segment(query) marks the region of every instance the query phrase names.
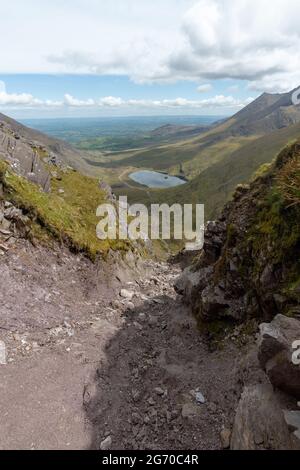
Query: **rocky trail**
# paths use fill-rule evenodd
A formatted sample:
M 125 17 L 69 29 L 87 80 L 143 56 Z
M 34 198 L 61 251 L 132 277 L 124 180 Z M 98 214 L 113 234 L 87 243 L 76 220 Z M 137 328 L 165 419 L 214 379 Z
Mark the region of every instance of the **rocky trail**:
M 32 246 L 29 242 L 8 236 L 8 230 L 1 233 L 0 278 L 0 339 L 6 346 L 6 364 L 0 365 L 0 449 L 216 449 L 229 447 L 229 433 L 239 393 L 236 382 L 235 365 L 239 355 L 238 349 L 231 344 L 221 351 L 210 352 L 197 327 L 196 322 L 175 292 L 173 285 L 181 270 L 179 266 L 148 261 L 130 281 L 124 281 L 127 275 L 92 264 L 83 257 L 73 255 L 59 247 L 53 250 Z

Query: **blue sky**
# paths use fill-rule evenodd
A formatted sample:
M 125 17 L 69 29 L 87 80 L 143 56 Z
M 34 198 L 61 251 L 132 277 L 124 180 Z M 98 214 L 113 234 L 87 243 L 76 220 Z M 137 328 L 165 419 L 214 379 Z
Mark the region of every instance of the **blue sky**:
M 49 101 L 63 103 L 67 94 L 83 102 L 79 106 L 23 106 L 16 104 L 8 107 L 9 114 L 17 118 L 36 117 L 88 116 L 119 115 L 194 114 L 223 115 L 231 114 L 237 110 L 236 102 L 245 103 L 249 98 L 249 91 L 245 82 L 234 80 L 217 80 L 201 84 L 189 81 L 181 81 L 173 83 L 135 83 L 127 76 L 69 75 L 60 74 L 56 75 L 34 74 L 1 74 L 0 80 L 5 86 L 6 94 L 21 96 L 25 93 L 42 102 Z M 205 106 L 199 109 L 198 105 L 178 106 L 172 103 L 180 97 L 192 103 L 198 103 L 204 100 L 214 100 L 216 96 L 230 96 L 234 99 L 233 105 L 230 101 L 228 106 Z M 100 108 L 96 106 L 84 106 L 84 102 L 103 98 L 104 97 L 118 97 L 125 103 L 121 106 L 106 106 Z M 152 103 L 158 101 L 162 103 L 166 100 L 170 101 L 170 105 L 153 106 Z M 125 104 L 132 101 L 139 101 L 142 103 L 137 106 Z M 145 105 L 141 104 L 146 101 Z
M 2 23 L 0 31 L 0 41 L 6 46 L 0 48 L 0 111 L 18 118 L 31 117 L 181 114 L 229 115 L 239 110 L 264 91 L 282 93 L 300 85 L 300 30 L 296 13 L 299 8 L 298 0 L 273 0 L 271 5 L 269 0 L 112 0 L 25 0 L 0 1 Z

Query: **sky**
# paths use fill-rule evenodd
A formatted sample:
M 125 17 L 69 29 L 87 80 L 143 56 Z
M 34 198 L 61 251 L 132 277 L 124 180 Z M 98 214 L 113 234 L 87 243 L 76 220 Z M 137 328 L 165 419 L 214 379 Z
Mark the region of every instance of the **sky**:
M 15 0 L 11 2 L 0 0 L 1 23 L 0 34 L 0 111 L 17 118 L 34 117 L 66 117 L 177 114 L 229 115 L 239 110 L 263 92 L 281 92 L 288 91 L 300 85 L 300 30 L 298 18 L 299 0 L 201 0 L 94 0 Z

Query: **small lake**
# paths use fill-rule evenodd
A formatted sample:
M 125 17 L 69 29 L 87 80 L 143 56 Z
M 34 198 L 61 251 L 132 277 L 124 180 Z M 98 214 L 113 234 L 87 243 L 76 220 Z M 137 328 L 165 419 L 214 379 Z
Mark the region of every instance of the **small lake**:
M 153 171 L 143 170 L 145 171 L 140 171 L 129 174 L 129 178 L 135 182 L 150 188 L 167 188 L 174 187 L 186 184 L 186 181 L 180 178 L 157 172 Z

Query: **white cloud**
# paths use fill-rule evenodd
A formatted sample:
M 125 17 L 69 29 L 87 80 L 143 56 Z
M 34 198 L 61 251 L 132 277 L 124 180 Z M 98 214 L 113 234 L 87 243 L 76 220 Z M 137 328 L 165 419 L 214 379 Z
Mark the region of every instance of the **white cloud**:
M 236 99 L 231 96 L 218 95 L 209 99 L 197 100 L 191 100 L 180 97 L 173 99 L 147 100 L 143 99 L 134 99 L 126 100 L 119 97 L 110 96 L 99 98 L 92 98 L 84 100 L 75 97 L 67 93 L 62 101 L 45 100 L 41 100 L 27 93 L 15 94 L 7 93 L 5 83 L 0 81 L 0 106 L 7 108 L 40 108 L 44 109 L 49 108 L 86 108 L 101 109 L 105 108 L 128 109 L 137 109 L 141 108 L 150 109 L 160 108 L 169 109 L 175 108 L 180 109 L 196 109 L 223 108 L 234 109 L 243 107 L 251 102 L 254 98 L 248 98 L 245 100 L 240 100 Z
M 64 102 L 65 106 L 86 107 L 92 106 L 95 108 L 112 108 L 110 107 L 119 108 L 183 108 L 187 109 L 198 108 L 240 108 L 250 103 L 254 99 L 249 97 L 245 100 L 239 100 L 229 96 L 218 95 L 212 98 L 200 100 L 190 100 L 179 97 L 175 99 L 151 100 L 123 100 L 122 98 L 110 96 L 97 99 L 83 100 L 79 100 L 69 95 L 65 95 L 65 99 Z
M 200 93 L 206 93 L 212 90 L 212 88 L 213 88 L 211 84 L 203 84 L 199 86 L 198 85 L 197 91 Z
M 212 79 L 228 78 L 250 80 L 254 89 L 287 90 L 300 83 L 300 34 L 299 23 L 295 15 L 299 7 L 299 0 L 273 0 L 271 4 L 270 0 L 231 0 L 229 4 L 223 0 L 200 0 L 188 10 L 183 19 L 182 29 L 185 40 L 182 44 L 181 48 L 171 53 L 169 61 L 170 73 L 182 77 L 198 77 Z
M 95 101 L 92 99 L 84 100 L 80 100 L 73 97 L 73 96 L 69 94 L 65 94 L 64 99 L 64 103 L 66 106 L 75 107 L 88 107 L 93 106 L 95 105 Z
M 0 83 L 0 105 L 3 106 L 17 105 L 26 106 L 37 106 L 41 104 L 41 101 L 35 98 L 30 94 L 24 93 L 19 94 L 13 93 L 11 94 L 6 92 L 6 88 L 5 84 L 2 80 Z
M 173 81 L 184 79 L 208 81 L 213 79 L 226 78 L 250 80 L 252 89 L 285 90 L 300 84 L 300 32 L 298 16 L 299 0 L 213 0 L 153 0 L 149 1 L 133 0 L 72 0 L 45 2 L 40 9 L 40 0 L 14 0 L 14 2 L 1 2 L 1 17 L 6 20 L 1 23 L 0 38 L 5 47 L 0 48 L 0 73 L 82 73 L 128 75 L 136 82 Z
M 109 97 L 105 97 L 99 100 L 98 103 L 100 106 L 115 107 L 119 107 L 123 105 L 125 103 L 122 99 L 118 97 L 108 96 Z

